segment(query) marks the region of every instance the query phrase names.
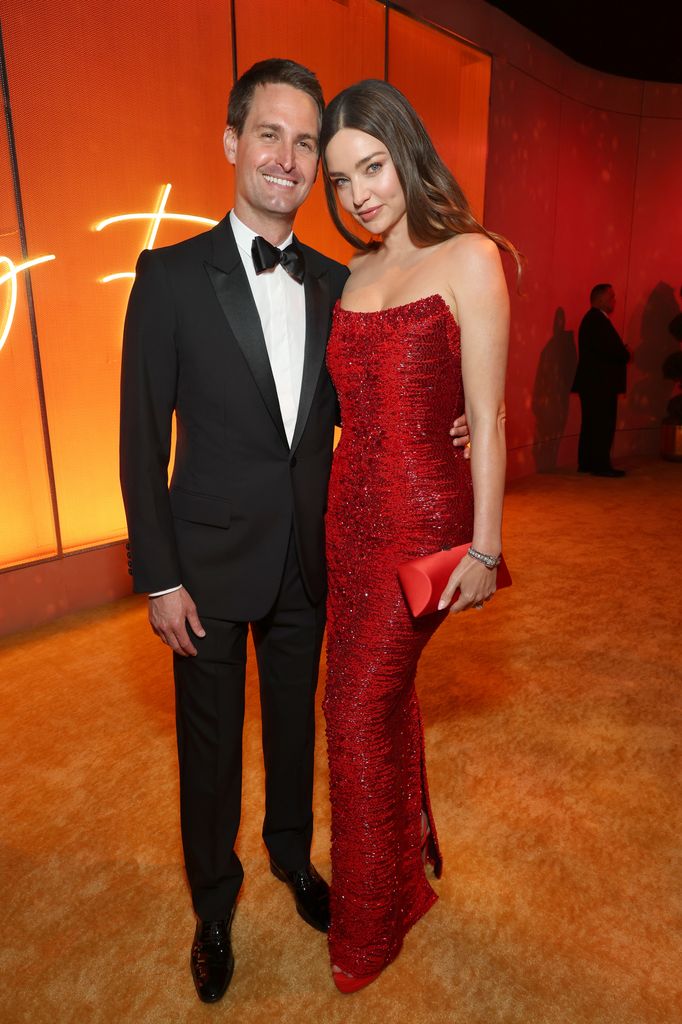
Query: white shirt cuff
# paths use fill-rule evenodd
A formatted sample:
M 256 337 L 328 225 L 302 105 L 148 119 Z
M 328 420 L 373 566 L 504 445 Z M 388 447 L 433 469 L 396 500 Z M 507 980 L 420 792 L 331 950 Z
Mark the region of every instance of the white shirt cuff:
M 160 592 L 149 593 L 147 597 L 152 598 L 159 597 L 176 591 L 182 588 L 182 584 L 173 587 L 166 590 L 158 591 Z

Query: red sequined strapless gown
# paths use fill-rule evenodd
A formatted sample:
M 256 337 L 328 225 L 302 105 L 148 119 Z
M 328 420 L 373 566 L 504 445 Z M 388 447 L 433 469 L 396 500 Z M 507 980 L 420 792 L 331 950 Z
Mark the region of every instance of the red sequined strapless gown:
M 345 311 L 337 303 L 326 358 L 340 401 L 343 434 L 333 460 L 326 525 L 329 584 L 328 606 L 326 715 L 332 816 L 331 961 L 345 972 L 360 977 L 381 969 L 397 956 L 405 934 L 438 898 L 425 877 L 421 848 L 421 810 L 428 812 L 431 832 L 427 856 L 440 875 L 441 858 L 428 796 L 421 717 L 414 682 L 419 655 L 448 612 L 414 620 L 405 603 L 395 570 L 399 562 L 471 540 L 473 523 L 471 475 L 461 450 L 453 448 L 448 428 L 464 410 L 459 328 L 440 294 L 374 313 Z

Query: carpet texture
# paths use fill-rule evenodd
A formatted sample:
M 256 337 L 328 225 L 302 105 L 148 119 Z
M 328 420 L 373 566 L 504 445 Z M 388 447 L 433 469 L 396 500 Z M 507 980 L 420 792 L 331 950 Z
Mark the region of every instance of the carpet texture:
M 247 875 L 234 923 L 235 975 L 225 1000 L 213 1007 L 198 1003 L 187 964 L 194 923 L 181 864 L 170 656 L 148 629 L 144 601 L 133 598 L 0 642 L 2 878 L 3 925 L 0 956 L 0 1018 L 4 1024 L 155 1023 L 232 1020 L 241 1024 L 399 1022 L 417 1024 L 678 1024 L 682 1019 L 682 708 L 680 551 L 682 514 L 682 465 L 640 461 L 619 481 L 560 472 L 512 484 L 506 505 L 505 550 L 515 583 L 486 609 L 449 619 L 423 655 L 418 681 L 425 724 L 431 795 L 445 860 L 437 905 L 408 935 L 401 957 L 371 986 L 355 996 L 339 996 L 330 980 L 325 938 L 299 920 L 287 889 L 270 875 L 260 836 L 263 782 L 258 701 L 253 664 L 249 674 L 244 766 L 244 812 L 238 848 Z M 313 862 L 329 878 L 329 816 L 323 723 L 319 711 Z

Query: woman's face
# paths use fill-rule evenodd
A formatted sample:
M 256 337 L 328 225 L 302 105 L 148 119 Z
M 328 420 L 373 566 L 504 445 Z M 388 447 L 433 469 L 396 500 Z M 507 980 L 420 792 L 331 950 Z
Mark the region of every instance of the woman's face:
M 406 217 L 405 197 L 390 153 L 384 144 L 372 136 L 354 128 L 342 128 L 332 138 L 327 146 L 325 156 L 329 176 L 334 185 L 339 204 L 373 235 L 382 235 L 391 230 Z

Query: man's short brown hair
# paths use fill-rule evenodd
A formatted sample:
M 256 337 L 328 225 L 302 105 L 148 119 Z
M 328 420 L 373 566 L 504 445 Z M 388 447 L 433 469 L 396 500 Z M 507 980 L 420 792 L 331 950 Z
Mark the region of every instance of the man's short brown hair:
M 310 96 L 317 106 L 320 122 L 324 111 L 324 101 L 321 86 L 316 76 L 311 70 L 300 64 L 291 60 L 278 58 L 271 58 L 256 63 L 236 81 L 230 93 L 228 107 L 227 124 L 235 131 L 237 136 L 241 135 L 250 109 L 256 87 L 269 84 L 284 84 L 300 90 Z

